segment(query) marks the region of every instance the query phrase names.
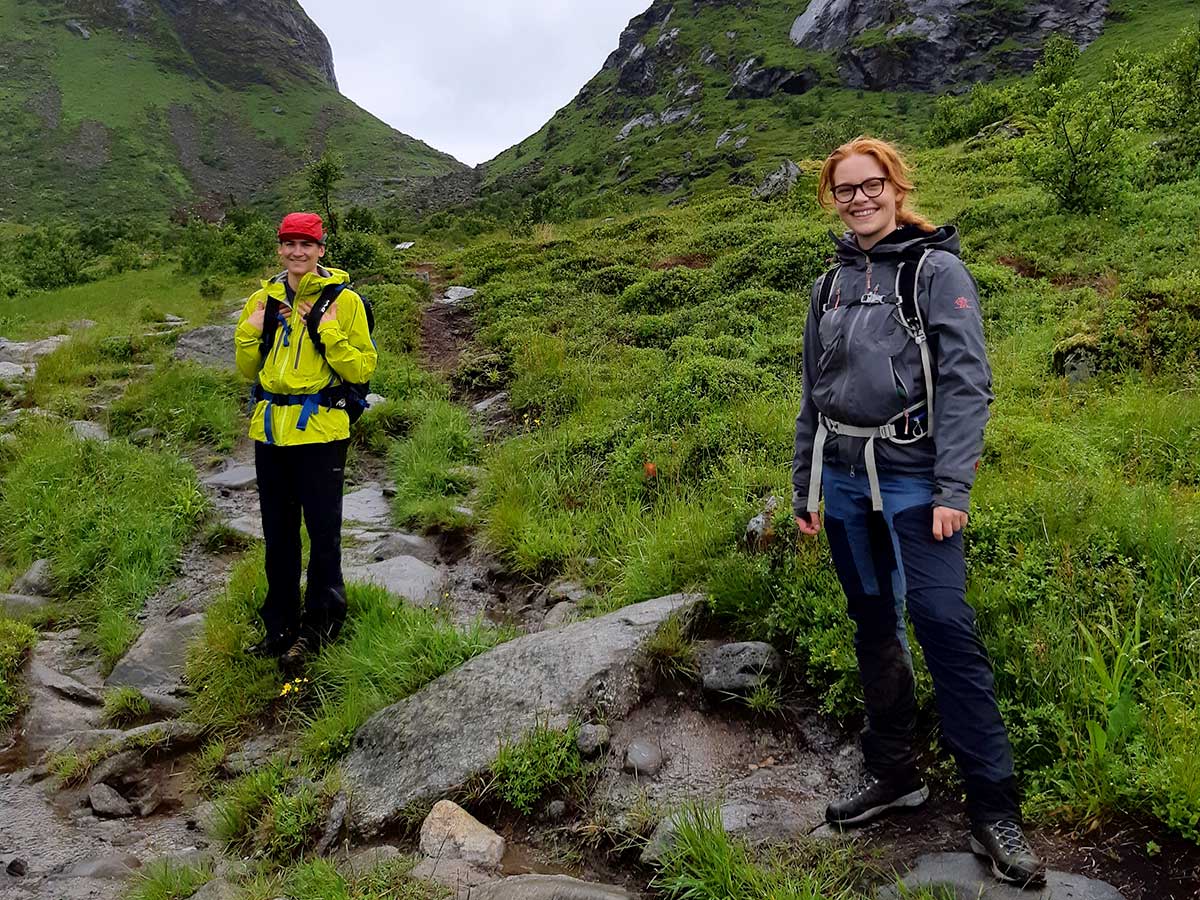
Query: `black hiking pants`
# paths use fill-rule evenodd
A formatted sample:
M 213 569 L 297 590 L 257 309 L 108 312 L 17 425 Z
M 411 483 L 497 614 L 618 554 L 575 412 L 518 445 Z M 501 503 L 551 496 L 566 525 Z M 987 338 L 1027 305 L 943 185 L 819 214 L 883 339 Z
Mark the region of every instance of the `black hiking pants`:
M 885 511 L 873 513 L 867 475 L 826 466 L 823 482 L 826 505 L 826 530 L 837 574 L 848 599 L 848 612 L 856 626 L 855 644 L 868 722 L 861 738 L 867 770 L 880 778 L 905 778 L 918 773 L 913 743 L 917 709 L 904 614 L 906 607 L 933 679 L 942 735 L 964 777 L 970 819 L 983 824 L 1004 820 L 1020 821 L 1020 808 L 1010 743 L 997 705 L 991 664 L 977 630 L 974 611 L 965 601 L 965 559 L 962 533 L 939 542 L 932 537 L 932 478 L 879 474 Z
M 325 637 L 336 637 L 345 619 L 346 603 L 341 561 L 342 496 L 348 440 L 288 447 L 255 442 L 255 462 L 266 553 L 267 594 L 260 612 L 268 637 L 298 631 L 301 625 Z M 302 516 L 311 542 L 303 616 L 301 622 L 300 587 L 302 548 L 300 530 Z

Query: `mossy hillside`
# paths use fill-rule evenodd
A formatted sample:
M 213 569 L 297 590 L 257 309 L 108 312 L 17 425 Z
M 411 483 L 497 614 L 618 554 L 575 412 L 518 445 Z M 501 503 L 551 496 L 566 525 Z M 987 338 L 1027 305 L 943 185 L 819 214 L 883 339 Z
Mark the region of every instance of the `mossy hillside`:
M 229 83 L 201 76 L 161 11 L 151 10 L 153 26 L 134 33 L 89 20 L 90 39 L 85 40 L 65 27 L 66 16 L 48 2 L 0 1 L 0 19 L 6 38 L 6 66 L 0 73 L 0 96 L 10 113 L 0 125 L 0 145 L 11 164 L 0 182 L 0 217 L 28 221 L 137 213 L 163 215 L 211 193 L 234 194 L 239 202 L 280 203 L 298 193 L 292 176 L 315 147 L 328 143 L 341 148 L 349 161 L 349 186 L 365 199 L 385 199 L 377 188 L 379 177 L 410 176 L 416 180 L 461 168 L 453 159 L 395 131 L 318 80 L 282 74 L 270 84 Z
M 534 220 L 556 220 L 653 207 L 726 187 L 731 182 L 754 183 L 786 158 L 797 160 L 820 158 L 841 141 L 861 132 L 886 133 L 910 146 L 925 147 L 935 98 L 924 93 L 856 91 L 840 87 L 832 58 L 793 46 L 788 37 L 797 5 L 771 1 L 746 5 L 687 3 L 678 3 L 666 27 L 653 26 L 642 41 L 653 48 L 664 32 L 680 31 L 670 43 L 677 51 L 661 65 L 656 93 L 642 99 L 616 92 L 617 70 L 603 70 L 537 132 L 488 163 L 480 211 L 506 218 L 513 204 L 523 204 Z M 1184 0 L 1151 3 L 1132 0 L 1118 5 L 1101 38 L 1084 52 L 1080 72 L 1087 79 L 1099 79 L 1118 51 L 1154 52 L 1162 48 L 1163 36 L 1195 23 L 1194 5 Z M 763 66 L 818 73 L 821 86 L 801 96 L 778 94 L 766 99 L 730 99 L 733 68 L 753 56 Z M 623 126 L 637 115 L 688 106 L 692 113 L 679 124 L 636 130 L 622 143 L 614 139 Z M 747 126 L 719 149 L 714 144 L 725 130 Z M 708 48 L 719 57 L 717 65 L 704 64 L 701 53 Z M 702 91 L 685 98 L 679 88 L 700 83 Z M 749 138 L 741 149 L 734 148 L 737 139 Z

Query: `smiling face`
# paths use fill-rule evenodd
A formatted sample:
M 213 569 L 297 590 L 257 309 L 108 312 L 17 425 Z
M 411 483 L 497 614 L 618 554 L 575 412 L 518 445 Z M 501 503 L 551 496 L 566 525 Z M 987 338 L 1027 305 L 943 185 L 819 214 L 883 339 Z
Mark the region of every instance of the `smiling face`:
M 325 255 L 325 246 L 312 240 L 296 238 L 284 238 L 279 241 L 278 248 L 278 254 L 289 275 L 297 279 L 308 273 L 315 271 L 320 259 Z
M 874 156 L 863 154 L 852 154 L 837 164 L 833 174 L 834 201 L 839 215 L 848 227 L 856 235 L 860 248 L 868 250 L 897 228 L 897 193 L 884 168 Z M 882 192 L 876 197 L 867 197 L 862 187 L 855 191 L 853 198 L 846 203 L 836 198 L 840 187 L 860 185 L 873 179 L 883 179 Z

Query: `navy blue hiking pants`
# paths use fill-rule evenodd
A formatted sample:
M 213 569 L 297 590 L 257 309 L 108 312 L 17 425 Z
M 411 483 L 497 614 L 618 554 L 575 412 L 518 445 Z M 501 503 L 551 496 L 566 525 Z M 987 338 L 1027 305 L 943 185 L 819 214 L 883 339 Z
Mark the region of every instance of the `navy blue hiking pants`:
M 265 546 L 265 565 L 268 589 L 260 614 L 268 636 L 297 632 L 302 624 L 326 637 L 336 637 L 345 619 L 346 603 L 341 561 L 342 497 L 348 440 L 285 447 L 256 441 L 255 461 Z M 300 613 L 300 586 L 302 547 L 300 531 L 301 514 L 311 542 L 302 623 Z
M 970 819 L 982 823 L 1021 819 L 1011 748 L 996 701 L 992 668 L 976 628 L 974 610 L 965 602 L 965 559 L 962 533 L 939 542 L 932 537 L 932 500 L 935 486 L 931 478 L 880 474 L 884 512 L 873 513 L 867 475 L 827 465 L 823 477 L 827 534 L 837 574 L 848 599 L 848 612 L 856 626 L 855 643 L 866 710 L 862 745 L 867 769 L 877 777 L 892 778 L 916 775 L 917 765 L 913 744 L 916 710 L 913 673 L 903 613 L 906 606 L 934 683 L 942 735 L 964 775 Z

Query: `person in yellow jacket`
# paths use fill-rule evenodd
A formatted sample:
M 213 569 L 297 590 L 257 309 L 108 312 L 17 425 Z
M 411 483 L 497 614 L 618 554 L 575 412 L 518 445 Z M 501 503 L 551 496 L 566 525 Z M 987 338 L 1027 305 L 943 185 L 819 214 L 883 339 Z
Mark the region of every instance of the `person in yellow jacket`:
M 255 406 L 248 434 L 255 442 L 255 462 L 266 553 L 267 594 L 260 611 L 265 636 L 248 651 L 294 664 L 340 633 L 347 606 L 341 564 L 342 491 L 350 425 L 348 413 L 335 404 L 346 395 L 340 385 L 366 383 L 378 361 L 362 299 L 348 287 L 348 273 L 319 265 L 325 253 L 325 235 L 319 215 L 292 212 L 283 219 L 278 232 L 278 252 L 286 271 L 264 283 L 248 300 L 240 316 L 235 335 L 237 368 L 254 383 Z M 300 612 L 301 512 L 310 538 L 310 557 L 302 616 Z M 325 292 L 337 295 L 321 317 L 317 331 L 322 346 L 314 346 L 307 318 Z

